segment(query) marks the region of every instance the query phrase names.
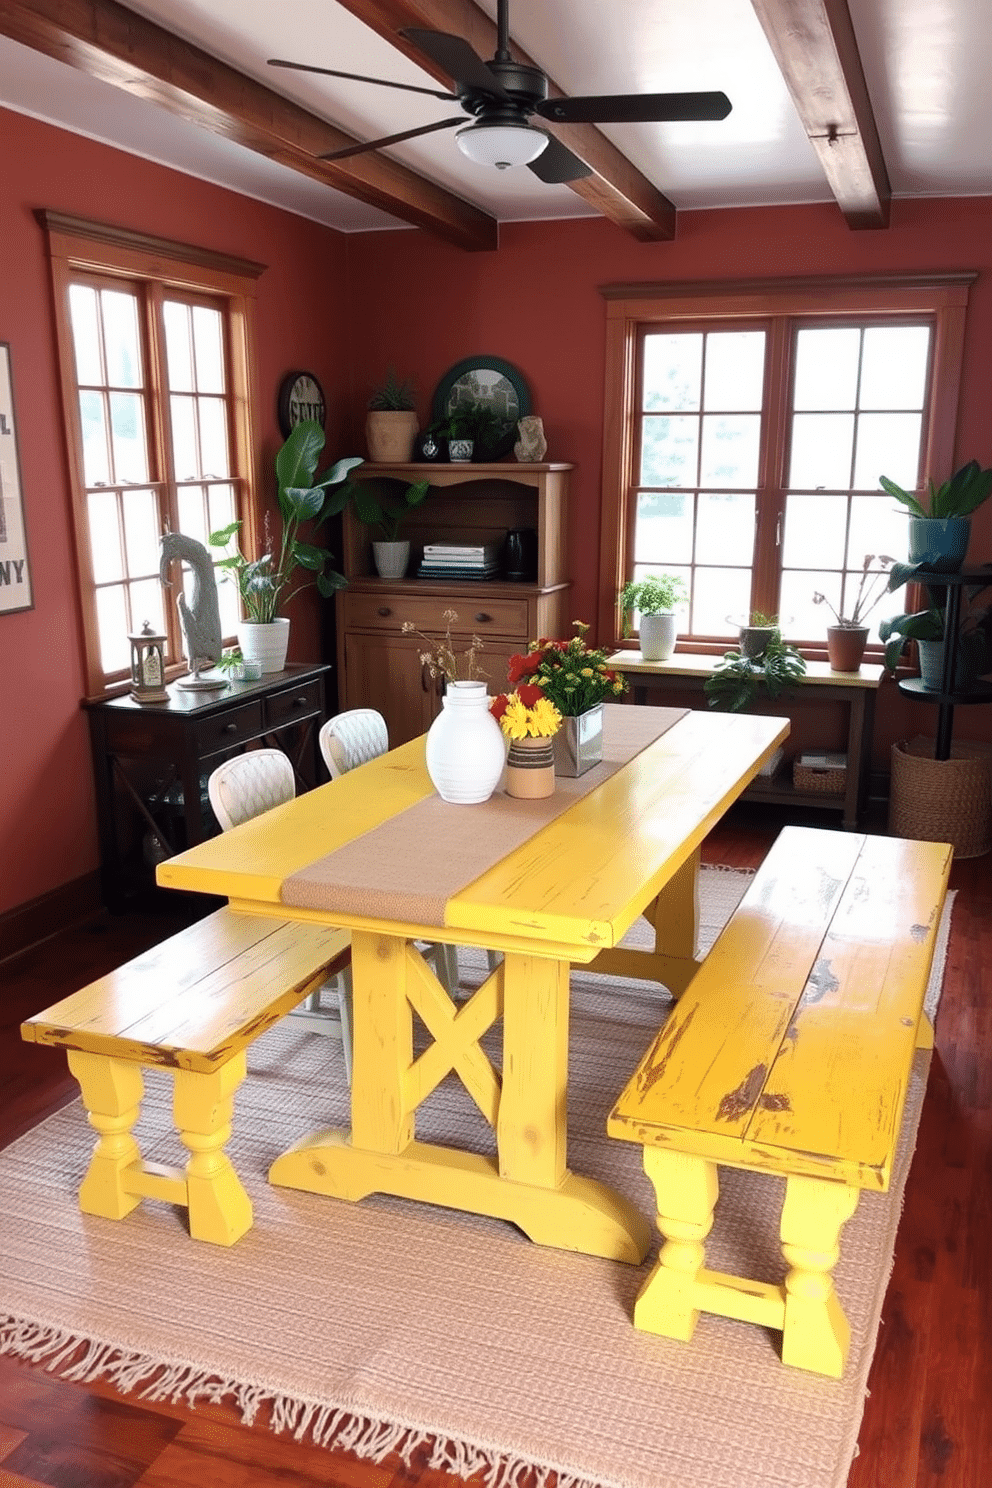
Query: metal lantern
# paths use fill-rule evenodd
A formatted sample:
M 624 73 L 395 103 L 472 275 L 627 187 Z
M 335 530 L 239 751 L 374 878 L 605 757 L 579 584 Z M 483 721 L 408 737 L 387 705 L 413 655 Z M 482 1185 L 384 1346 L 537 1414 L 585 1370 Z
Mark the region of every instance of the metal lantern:
M 147 619 L 139 633 L 129 633 L 131 656 L 131 696 L 140 703 L 168 701 L 169 695 L 165 687 L 165 671 L 164 652 L 167 636 L 155 632 Z

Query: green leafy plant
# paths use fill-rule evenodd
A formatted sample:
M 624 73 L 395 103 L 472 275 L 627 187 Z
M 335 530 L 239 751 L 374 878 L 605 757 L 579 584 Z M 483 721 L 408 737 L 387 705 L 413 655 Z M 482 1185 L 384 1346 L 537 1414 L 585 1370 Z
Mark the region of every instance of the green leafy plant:
M 500 417 L 487 402 L 466 402 L 456 406 L 449 414 L 445 431 L 448 437 L 454 439 L 469 439 L 473 441 L 473 454 L 476 459 L 484 461 L 493 457 L 496 449 L 513 427 L 512 421 Z
M 624 621 L 624 636 L 630 636 L 632 615 L 635 610 L 644 615 L 654 615 L 674 611 L 678 605 L 687 601 L 688 593 L 683 578 L 679 575 L 663 573 L 658 575 L 650 574 L 639 580 L 629 580 L 620 592 L 619 601 Z
M 914 493 L 908 492 L 883 475 L 879 484 L 889 494 L 906 507 L 912 517 L 944 519 L 969 516 L 992 495 L 992 469 L 982 469 L 976 460 L 972 460 L 958 470 L 946 481 L 938 485 L 931 479 L 928 483 L 929 511 Z
M 398 541 L 402 523 L 411 511 L 423 503 L 429 492 L 429 481 L 425 480 L 406 486 L 401 499 L 392 497 L 374 482 L 353 482 L 329 500 L 329 514 L 334 515 L 350 503 L 357 519 L 366 525 L 378 529 L 385 541 Z
M 537 685 L 564 718 L 577 716 L 601 702 L 619 697 L 626 691 L 627 683 L 622 674 L 607 666 L 608 651 L 588 647 L 584 637 L 590 628 L 587 623 L 576 621 L 572 623 L 576 634 L 567 640 L 540 639 L 529 643 L 527 654 L 510 656 L 508 667 L 508 681 L 512 688 L 523 683 Z
M 360 456 L 340 459 L 318 479 L 316 471 L 325 440 L 324 430 L 314 420 L 297 423 L 276 456 L 277 497 L 282 523 L 281 540 L 276 544 L 272 537 L 271 513 L 266 512 L 264 520 L 265 551 L 258 559 L 248 559 L 238 548 L 241 520 L 209 535 L 211 546 L 235 549 L 217 562 L 219 570 L 237 584 L 247 620 L 263 623 L 274 621 L 295 594 L 314 583 L 324 598 L 348 583 L 345 577 L 330 567 L 334 555 L 326 548 L 301 540 L 299 531 L 307 523 L 316 529 L 335 511 L 327 497 L 328 488 L 344 483 L 352 470 L 363 462 Z
M 390 368 L 383 382 L 374 388 L 367 405 L 370 411 L 412 411 L 416 410 L 415 390 L 411 380 L 399 380 L 394 369 Z
M 745 655 L 739 648 L 728 651 L 704 684 L 704 691 L 709 706 L 720 711 L 740 712 L 746 710 L 763 691 L 771 700 L 777 698 L 791 685 L 800 680 L 806 674 L 806 664 L 797 649 L 782 640 L 779 628 L 772 625 L 772 636 L 760 657 Z
M 961 624 L 958 629 L 956 671 L 957 684 L 966 691 L 973 680 L 992 670 L 992 605 L 975 606 L 974 601 L 992 587 L 992 565 L 986 564 L 979 570 L 990 577 L 964 586 Z M 893 616 L 879 623 L 879 636 L 885 645 L 884 664 L 888 670 L 894 670 L 912 641 L 944 641 L 947 586 L 927 581 L 926 588 L 930 603 L 926 608 Z M 923 563 L 893 563 L 887 586 L 889 592 L 922 578 L 928 580 L 932 571 Z

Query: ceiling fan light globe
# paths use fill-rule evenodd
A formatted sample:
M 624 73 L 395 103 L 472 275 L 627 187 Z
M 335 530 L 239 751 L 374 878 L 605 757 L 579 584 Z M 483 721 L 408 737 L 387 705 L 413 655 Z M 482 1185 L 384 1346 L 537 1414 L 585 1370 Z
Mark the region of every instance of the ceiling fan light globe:
M 543 131 L 527 125 L 489 124 L 480 121 L 459 130 L 455 137 L 458 147 L 466 157 L 478 164 L 494 166 L 501 170 L 511 167 L 527 165 L 538 157 L 547 146 L 549 137 Z

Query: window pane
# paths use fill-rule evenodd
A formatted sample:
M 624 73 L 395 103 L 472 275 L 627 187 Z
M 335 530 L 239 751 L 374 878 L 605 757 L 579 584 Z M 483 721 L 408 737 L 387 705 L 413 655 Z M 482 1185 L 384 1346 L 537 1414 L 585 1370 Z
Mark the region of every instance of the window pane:
M 869 413 L 861 416 L 858 422 L 854 483 L 856 489 L 878 490 L 879 478 L 883 474 L 905 489 L 914 490 L 918 477 L 922 419 L 919 413 Z
M 643 420 L 640 485 L 661 487 L 670 486 L 691 487 L 696 485 L 697 459 L 697 443 L 699 435 L 699 420 L 695 417 L 670 417 L 648 416 Z
M 106 673 L 130 669 L 130 645 L 128 639 L 129 624 L 126 611 L 123 585 L 96 590 L 96 604 L 100 642 L 101 666 Z
M 796 340 L 795 388 L 793 405 L 796 410 L 854 409 L 857 405 L 857 382 L 860 347 L 860 332 L 857 327 L 824 329 L 810 328 L 799 331 Z
M 760 428 L 760 417 L 756 415 L 734 415 L 719 414 L 702 416 L 702 454 L 700 476 L 700 485 L 724 487 L 754 486 L 757 481 Z
M 115 492 L 104 490 L 90 493 L 87 502 L 91 550 L 95 582 L 103 583 L 122 578 L 124 574 L 117 498 Z
M 134 626 L 139 631 L 146 618 L 157 631 L 163 631 L 165 626 L 164 599 L 166 592 L 158 578 L 138 581 L 130 585 L 131 612 Z
M 129 490 L 124 494 L 123 503 L 127 562 L 129 574 L 158 574 L 160 559 L 158 510 L 154 493 L 149 490 Z
M 716 564 L 733 564 L 750 563 L 753 550 L 755 527 L 755 498 L 752 492 L 731 494 L 700 494 L 698 505 L 696 556 L 698 562 Z
M 203 474 L 214 478 L 230 474 L 225 405 L 220 399 L 198 398 L 197 405 L 200 432 L 201 468 Z
M 234 488 L 229 485 L 219 485 L 209 488 L 208 495 L 209 527 L 210 532 L 221 530 L 237 519 Z
M 96 291 L 88 286 L 71 285 L 69 291 L 69 306 L 74 345 L 77 383 L 82 384 L 98 384 L 103 382 Z
M 740 623 L 750 611 L 751 569 L 696 568 L 691 617 L 691 628 L 694 633 L 730 638 L 735 637 Z
M 816 606 L 813 601 L 813 593 L 823 591 L 836 603 L 840 592 L 840 575 L 811 571 L 783 572 L 781 587 L 780 618 L 783 637 L 792 640 L 811 641 L 824 639 L 826 626 L 834 621 L 825 605 Z
M 165 301 L 163 308 L 166 342 L 167 377 L 170 390 L 174 392 L 192 392 L 194 388 L 193 368 L 190 335 L 190 312 L 188 306 L 174 301 Z
M 222 328 L 221 315 L 216 311 L 200 306 L 193 308 L 193 329 L 195 353 L 195 374 L 197 390 L 202 393 L 222 393 L 224 389 L 223 373 Z
M 228 571 L 222 571 L 218 576 L 218 597 L 222 634 L 226 637 L 233 637 L 241 618 L 237 585 L 222 576 Z
M 199 463 L 199 454 L 197 444 L 193 398 L 173 396 L 170 400 L 173 456 L 176 478 L 181 481 L 193 479 L 202 474 Z
M 128 293 L 106 290 L 101 293 L 108 383 L 114 387 L 137 388 L 142 385 L 140 349 L 138 335 L 136 296 Z
M 641 493 L 638 498 L 634 551 L 635 563 L 653 565 L 691 562 L 693 535 L 693 497 L 683 493 Z
M 762 403 L 764 371 L 765 335 L 763 331 L 748 332 L 712 332 L 707 335 L 704 405 L 709 412 L 723 410 L 747 410 L 760 411 Z
M 149 476 L 145 435 L 143 401 L 140 395 L 121 393 L 110 393 L 110 406 L 115 480 L 117 484 L 146 481 Z
M 206 529 L 205 506 L 205 492 L 202 486 L 194 485 L 180 488 L 178 492 L 178 502 L 180 529 L 184 534 L 205 545 L 209 535 Z
M 817 568 L 824 566 L 841 568 L 844 562 L 848 502 L 846 496 L 817 496 L 789 495 L 786 500 L 783 553 L 783 565 L 792 568 L 800 567 Z
M 643 407 L 645 411 L 690 411 L 699 409 L 703 338 L 701 334 L 650 334 L 644 338 Z
M 908 533 L 906 511 L 885 494 L 875 496 L 854 496 L 851 501 L 851 513 L 848 561 L 852 566 L 861 564 L 865 554 L 887 555 L 901 561 L 906 554 Z
M 930 337 L 929 326 L 899 326 L 895 327 L 873 327 L 865 329 L 860 396 L 860 406 L 865 409 L 922 409 L 924 404 Z
M 793 423 L 789 487 L 804 489 L 848 489 L 850 485 L 854 419 L 852 414 L 796 414 Z
M 105 405 L 103 396 L 95 392 L 79 392 L 80 420 L 83 445 L 84 484 L 89 487 L 107 484 L 110 479 L 110 467 L 105 416 Z

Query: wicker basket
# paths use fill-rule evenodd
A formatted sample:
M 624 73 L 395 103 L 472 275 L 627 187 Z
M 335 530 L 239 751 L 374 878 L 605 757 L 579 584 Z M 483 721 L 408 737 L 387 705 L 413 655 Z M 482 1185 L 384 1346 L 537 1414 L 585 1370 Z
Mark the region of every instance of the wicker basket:
M 834 763 L 827 765 L 811 765 L 798 758 L 793 761 L 793 784 L 796 789 L 813 793 L 832 794 L 843 794 L 846 788 L 847 774 L 846 761 L 843 766 Z
M 919 840 L 949 842 L 960 859 L 980 856 L 992 849 L 992 755 L 980 745 L 954 744 L 950 760 L 933 759 L 934 740 L 917 738 L 892 745 L 888 827 L 890 834 Z

